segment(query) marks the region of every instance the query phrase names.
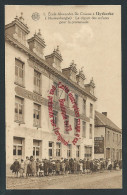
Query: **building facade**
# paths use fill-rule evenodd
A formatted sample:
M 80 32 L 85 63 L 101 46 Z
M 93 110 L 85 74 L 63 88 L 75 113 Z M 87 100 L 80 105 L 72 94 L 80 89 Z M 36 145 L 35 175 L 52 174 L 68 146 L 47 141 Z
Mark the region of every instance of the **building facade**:
M 84 84 L 85 77 L 82 70 L 78 71 L 73 60 L 68 68 L 62 69 L 61 64 L 63 60 L 58 47 L 49 55 L 45 56 L 43 52 L 46 45 L 44 39 L 42 38 L 40 30 L 37 34 L 35 33 L 31 38 L 27 38 L 30 32 L 27 25 L 24 23 L 23 14 L 21 17 L 17 17 L 10 23 L 5 26 L 5 62 L 6 96 L 6 163 L 11 164 L 15 158 L 21 159 L 25 159 L 25 157 L 33 155 L 36 158 L 42 159 L 46 158 L 47 159 L 51 158 L 55 159 L 64 158 L 75 158 L 80 159 L 87 158 L 92 159 L 94 156 L 94 114 L 96 98 L 94 95 L 94 90 L 95 86 L 92 79 L 89 84 Z M 72 140 L 75 135 L 76 117 L 71 102 L 66 93 L 58 88 L 58 82 L 64 83 L 63 84 L 68 87 L 74 97 L 79 109 L 80 117 L 80 138 L 74 146 Z M 60 133 L 64 139 L 70 141 L 67 146 L 58 141 L 49 118 L 48 101 L 49 92 L 53 85 L 56 87 L 53 98 L 53 117 L 54 121 L 60 129 Z M 66 113 L 68 120 L 71 125 L 72 129 L 69 133 L 66 131 L 61 113 L 60 106 L 58 102 L 59 98 L 65 98 Z
M 97 111 L 95 111 L 95 124 L 94 141 L 94 157 L 96 158 L 100 158 L 111 159 L 112 161 L 117 160 L 122 160 L 122 130 L 113 123 L 107 116 L 107 112 L 103 112 L 102 114 Z

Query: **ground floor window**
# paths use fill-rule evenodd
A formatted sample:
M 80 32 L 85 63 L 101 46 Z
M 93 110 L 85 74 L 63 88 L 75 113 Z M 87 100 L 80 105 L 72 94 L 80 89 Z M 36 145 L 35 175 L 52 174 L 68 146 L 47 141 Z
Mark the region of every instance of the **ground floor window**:
M 20 159 L 23 158 L 23 152 L 24 146 L 23 141 L 24 143 L 24 138 L 14 137 L 13 140 L 13 157 L 16 158 Z
M 56 156 L 59 157 L 61 156 L 61 143 L 57 142 L 56 145 Z
M 49 157 L 53 157 L 54 145 L 54 143 L 53 142 L 49 142 Z
M 33 140 L 33 155 L 35 159 L 38 158 L 40 159 L 41 156 L 40 151 L 41 147 L 40 149 L 41 145 L 41 141 L 39 140 Z
M 69 144 L 67 146 L 67 156 L 68 158 L 71 157 L 72 150 L 72 146 L 73 145 Z
M 92 146 L 85 146 L 85 153 L 84 157 L 87 158 L 91 159 L 92 157 Z
M 76 148 L 76 157 L 79 158 L 80 156 L 80 145 L 77 145 Z

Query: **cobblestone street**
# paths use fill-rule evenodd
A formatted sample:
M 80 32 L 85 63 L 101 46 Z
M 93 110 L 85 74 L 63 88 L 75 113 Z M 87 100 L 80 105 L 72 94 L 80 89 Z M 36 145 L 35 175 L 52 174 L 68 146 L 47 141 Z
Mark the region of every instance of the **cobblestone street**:
M 27 179 L 25 178 L 21 178 L 7 177 L 7 183 L 6 188 L 9 189 L 115 189 L 121 189 L 122 187 L 122 172 L 121 170 L 119 171 L 106 171 L 102 173 L 94 173 L 86 175 L 82 174 L 83 175 L 74 174 L 54 176 L 38 177 L 32 177 Z

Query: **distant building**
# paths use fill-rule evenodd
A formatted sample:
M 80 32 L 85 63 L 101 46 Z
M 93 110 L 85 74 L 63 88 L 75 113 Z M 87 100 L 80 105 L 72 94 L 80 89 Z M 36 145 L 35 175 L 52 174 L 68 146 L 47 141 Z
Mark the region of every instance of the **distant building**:
M 102 114 L 97 111 L 95 111 L 95 124 L 94 141 L 94 158 L 105 158 L 109 159 L 109 158 L 114 161 L 115 160 L 121 160 L 122 158 L 122 130 L 113 123 L 107 116 L 107 112 L 102 112 Z
M 15 158 L 21 159 L 33 155 L 35 159 L 37 158 L 42 159 L 47 158 L 60 159 L 61 157 L 66 158 L 74 158 L 81 159 L 85 158 L 94 159 L 94 124 L 95 102 L 97 99 L 94 95 L 94 90 L 95 86 L 92 78 L 89 84 L 84 84 L 85 76 L 82 69 L 79 73 L 73 60 L 69 67 L 62 69 L 61 64 L 62 58 L 58 46 L 50 55 L 44 56 L 45 42 L 41 35 L 40 30 L 31 37 L 27 38 L 30 32 L 28 27 L 24 22 L 22 14 L 21 17 L 17 17 L 10 23 L 5 26 L 5 68 L 6 90 L 6 163 L 11 164 Z M 81 124 L 80 138 L 75 147 L 71 142 L 75 135 L 75 130 L 77 119 L 74 114 L 74 110 L 70 101 L 66 93 L 63 90 L 63 94 L 57 87 L 59 82 L 61 82 L 67 86 L 75 98 L 79 108 Z M 69 139 L 69 144 L 66 146 L 56 139 L 57 137 L 54 132 L 49 118 L 48 105 L 48 98 L 49 92 L 53 85 L 57 88 L 54 95 L 54 105 L 53 107 L 54 121 L 60 128 L 60 132 L 63 138 L 68 141 Z M 68 120 L 72 127 L 72 131 L 68 132 L 66 131 L 58 102 L 59 97 L 65 98 L 66 113 Z

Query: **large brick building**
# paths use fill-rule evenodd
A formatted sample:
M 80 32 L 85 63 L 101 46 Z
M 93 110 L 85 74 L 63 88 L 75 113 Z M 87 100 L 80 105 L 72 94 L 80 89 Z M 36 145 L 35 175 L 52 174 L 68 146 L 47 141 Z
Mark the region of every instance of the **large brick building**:
M 47 158 L 76 158 L 94 158 L 94 114 L 96 97 L 94 95 L 94 91 L 95 85 L 92 79 L 89 84 L 84 84 L 85 77 L 82 70 L 78 71 L 73 60 L 68 68 L 62 68 L 61 65 L 62 60 L 63 60 L 58 47 L 50 55 L 44 56 L 43 52 L 46 45 L 40 31 L 27 40 L 27 36 L 30 32 L 27 25 L 24 22 L 22 14 L 21 17 L 17 17 L 10 23 L 5 26 L 5 53 L 6 51 L 5 60 L 6 96 L 6 163 L 9 164 L 16 158 L 20 159 L 32 155 L 36 158 L 42 159 Z M 67 94 L 63 91 L 61 98 L 65 98 L 66 111 L 69 122 L 72 127 L 72 131 L 68 132 L 65 129 L 58 101 L 61 93 L 57 86 L 59 82 L 61 82 L 68 87 L 75 98 L 79 109 L 80 115 L 79 117 L 81 126 L 80 133 L 80 138 L 75 146 L 71 143 L 75 135 L 76 118 L 70 101 Z M 69 144 L 66 146 L 59 141 L 54 133 L 53 128 L 49 120 L 48 105 L 48 98 L 49 92 L 53 84 L 56 88 L 54 99 L 53 110 L 55 123 L 60 127 L 60 132 L 64 139 L 69 141 Z

